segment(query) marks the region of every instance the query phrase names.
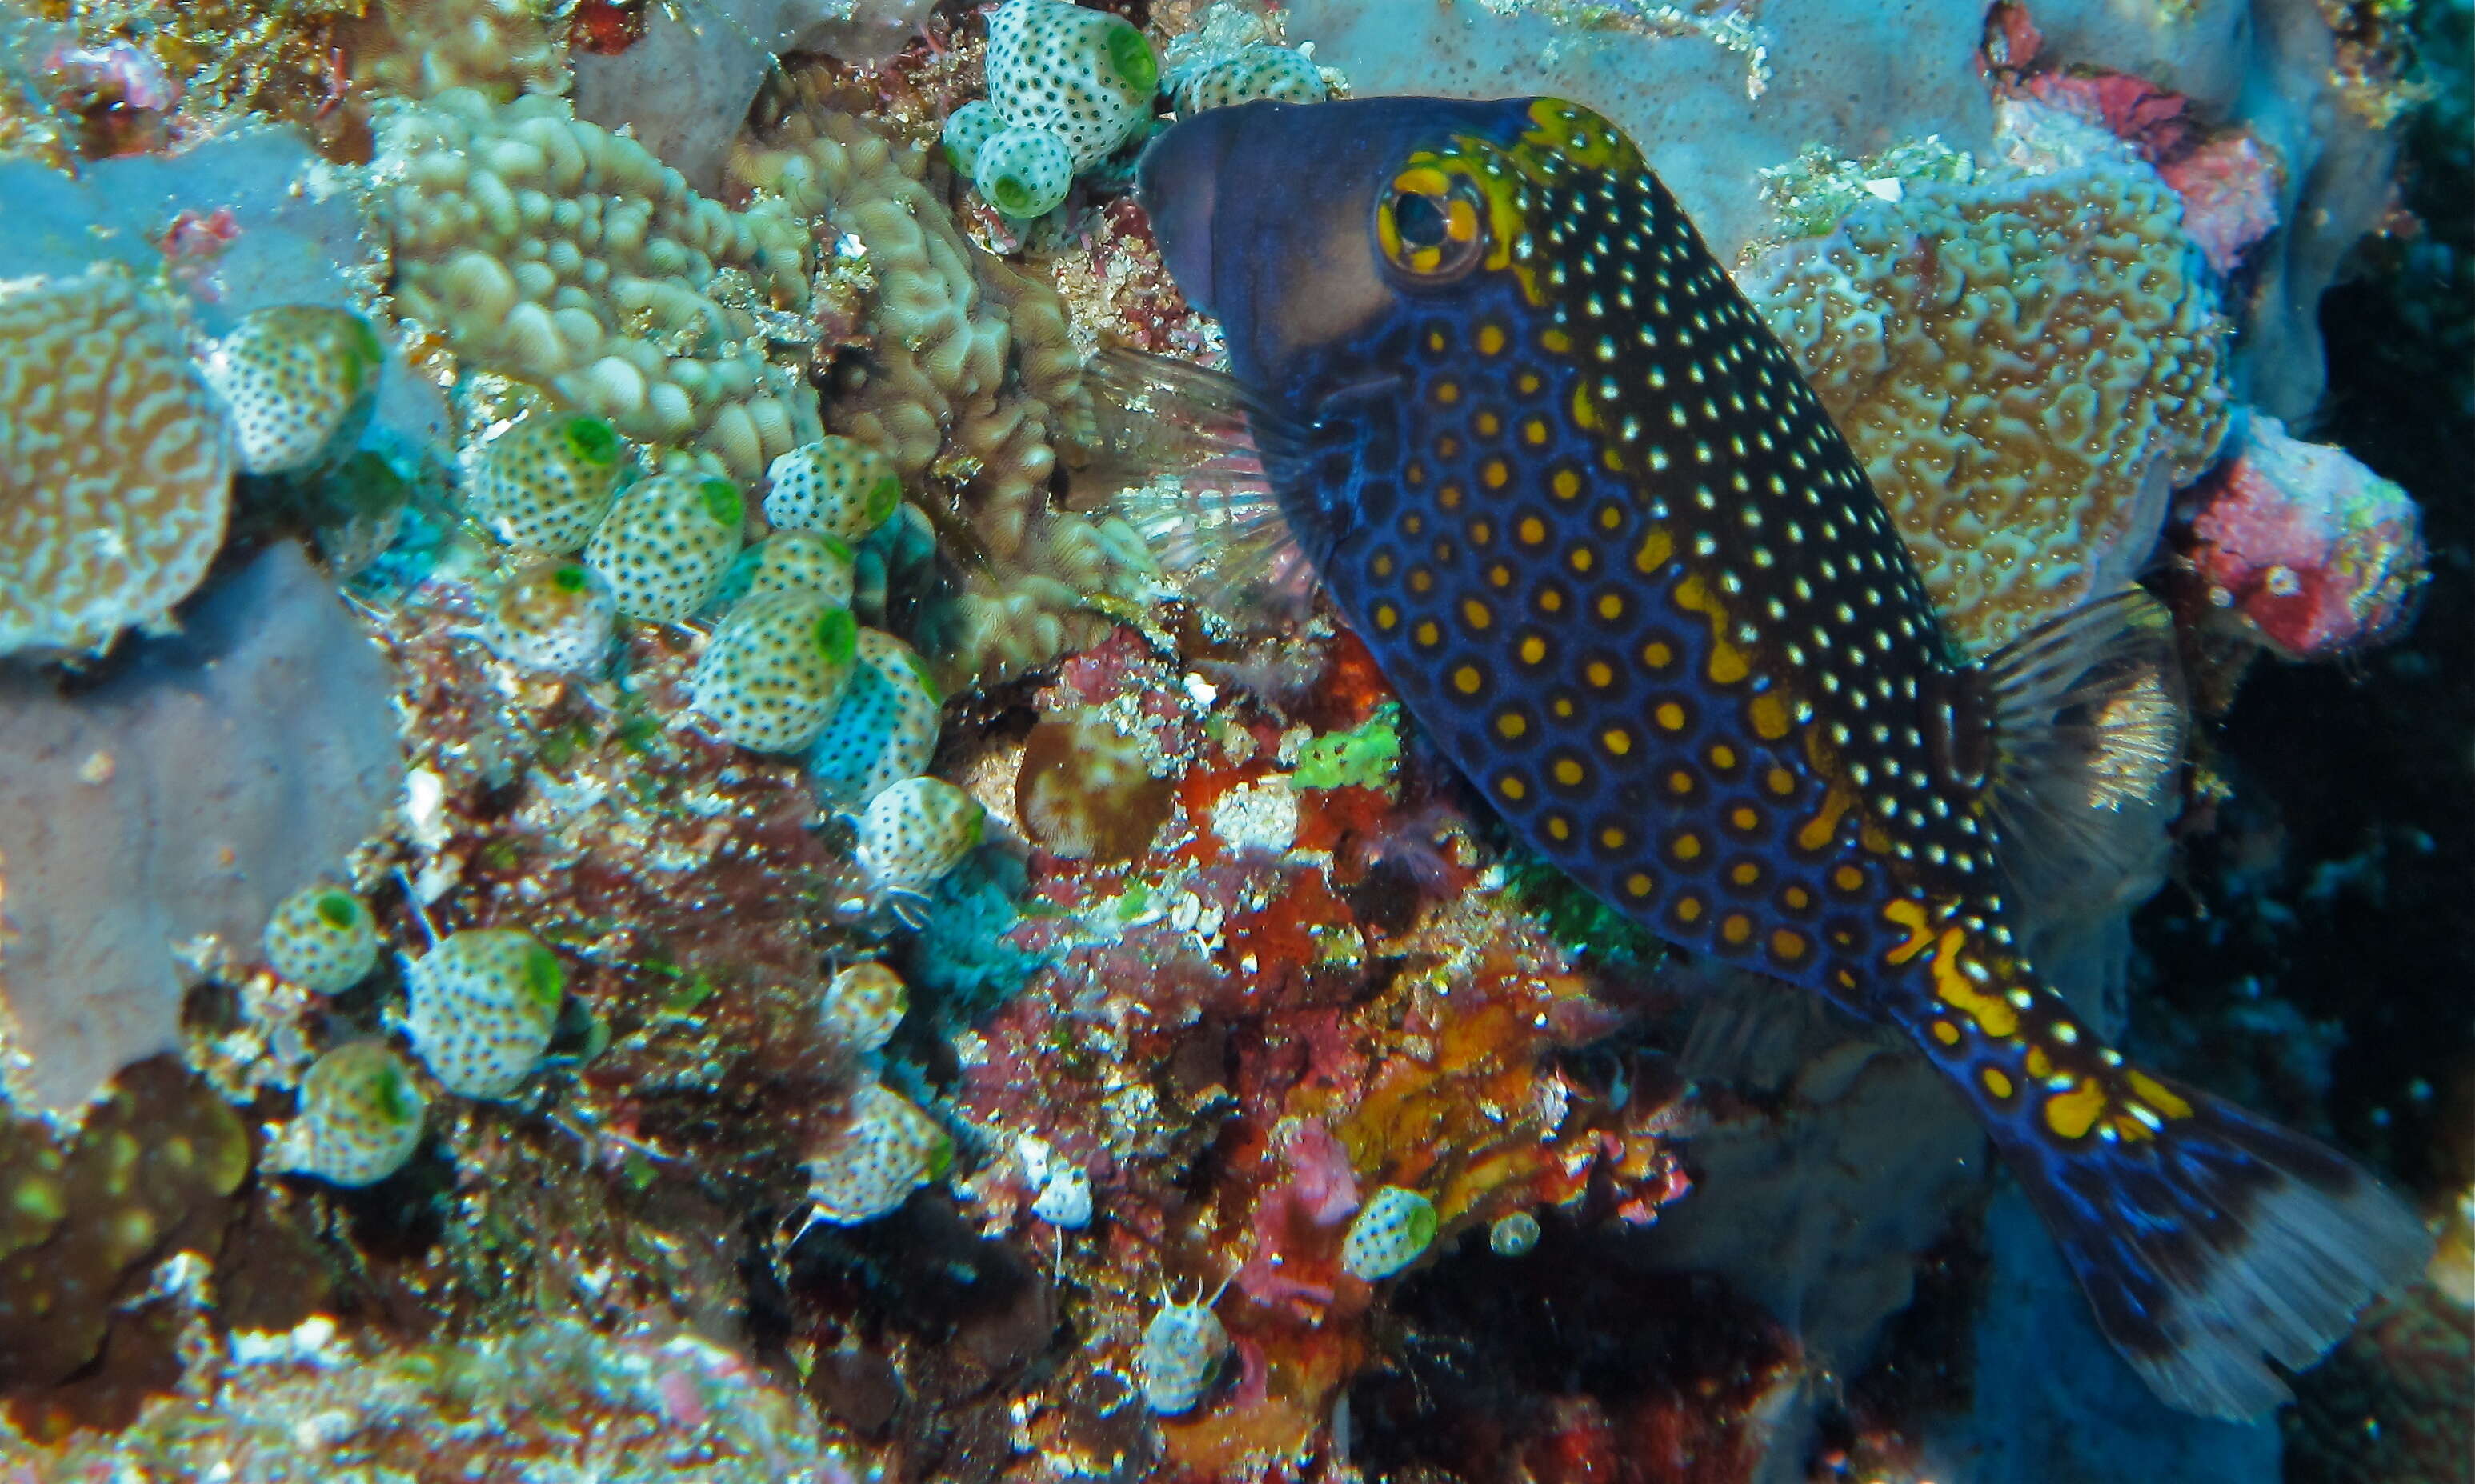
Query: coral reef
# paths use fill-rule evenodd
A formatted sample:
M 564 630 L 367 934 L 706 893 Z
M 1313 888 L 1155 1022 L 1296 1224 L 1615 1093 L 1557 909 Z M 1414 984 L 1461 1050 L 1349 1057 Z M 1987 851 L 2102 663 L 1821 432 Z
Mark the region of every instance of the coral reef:
M 402 776 L 391 684 L 382 656 L 296 545 L 273 547 L 185 612 L 182 636 L 138 643 L 125 667 L 95 687 L 65 697 L 41 674 L 0 674 L 0 876 L 7 888 L 0 978 L 12 1020 L 10 1083 L 21 1106 L 73 1110 L 120 1065 L 177 1045 L 182 988 L 202 973 L 198 951 L 248 954 L 282 894 L 336 870 L 394 804 Z
M 0 651 L 102 648 L 126 627 L 160 619 L 200 582 L 225 533 L 233 462 L 219 419 L 189 362 L 181 328 L 159 301 L 120 273 L 101 267 L 71 280 L 25 280 L 0 289 L 0 399 L 12 412 L 0 430 Z
M 800 219 L 826 219 L 856 239 L 875 286 L 862 318 L 871 351 L 825 410 L 829 426 L 888 457 L 907 485 L 930 477 L 952 491 L 928 508 L 941 537 L 968 558 L 962 587 L 928 651 L 943 679 L 999 680 L 1096 638 L 1105 620 L 1087 611 L 1095 599 L 1133 599 L 1148 592 L 1149 558 L 1122 522 L 1047 509 L 1046 485 L 1058 461 L 1056 442 L 1083 395 L 1080 357 L 1066 330 L 1064 305 L 1053 290 L 995 261 L 971 243 L 924 178 L 929 156 L 918 147 L 899 149 L 854 119 L 828 113 L 807 122 L 815 136 L 742 154 L 732 173 Z
M 2220 634 L 2252 641 L 2288 659 L 2326 659 L 2381 643 L 2408 620 L 2426 574 L 2418 508 L 2400 486 L 2376 474 L 2342 450 L 2291 439 L 2274 418 L 2248 418 L 2225 463 L 2178 499 L 2180 580 L 2192 589 L 2195 621 Z
M 754 481 L 772 459 L 821 433 L 795 374 L 767 360 L 767 328 L 774 315 L 807 307 L 806 241 L 802 228 L 770 212 L 734 213 L 690 190 L 682 177 L 635 141 L 576 119 L 564 101 L 530 95 L 501 106 L 462 88 L 390 109 L 380 120 L 378 172 L 394 182 L 384 199 L 398 277 L 394 294 L 399 313 L 432 328 L 474 366 L 545 386 L 569 406 L 607 420 L 629 439 L 709 449 L 737 479 Z
M 1995 168 L 1965 181 L 1911 179 L 1893 199 L 1856 202 L 1828 235 L 1778 248 L 1752 268 L 1747 286 L 1852 444 L 1917 559 L 1936 605 L 1960 642 L 1981 655 L 2049 619 L 2127 584 L 2145 563 L 2164 521 L 2168 491 L 2205 469 L 2225 433 L 2227 395 L 2220 367 L 2227 331 L 2182 231 L 2176 198 L 2153 171 L 2134 160 L 2099 160 L 2033 177 Z

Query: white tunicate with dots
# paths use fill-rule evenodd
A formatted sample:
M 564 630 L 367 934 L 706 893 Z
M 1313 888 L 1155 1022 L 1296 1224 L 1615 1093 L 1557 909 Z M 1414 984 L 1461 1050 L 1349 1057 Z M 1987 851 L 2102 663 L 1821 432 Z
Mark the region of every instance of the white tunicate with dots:
M 586 561 L 607 580 L 621 615 L 645 621 L 674 622 L 687 619 L 714 596 L 742 543 L 744 508 L 737 489 L 728 480 L 662 474 L 639 481 L 622 493 L 586 546 Z
M 1009 127 L 1045 131 L 1066 144 L 1074 172 L 1089 169 L 1125 143 L 1149 116 L 1158 79 L 1158 62 L 1140 31 L 1122 17 L 1056 0 L 1011 0 L 990 18 L 986 69 L 991 101 Z
M 350 1042 L 327 1052 L 310 1066 L 302 1083 L 299 1113 L 275 1149 L 274 1161 L 279 1168 L 314 1177 L 342 1187 L 363 1187 L 389 1177 L 405 1165 L 421 1140 L 428 1107 L 404 1058 L 381 1040 Z
M 1066 1229 L 1080 1229 L 1089 1224 L 1094 1213 L 1093 1191 L 1089 1174 L 1080 1164 L 1060 1160 L 1052 1164 L 1032 1204 L 1033 1213 L 1047 1224 Z
M 1006 216 L 1023 221 L 1043 216 L 1064 203 L 1072 183 L 1075 163 L 1064 140 L 1044 130 L 1017 128 L 1004 131 L 982 143 L 973 171 L 973 182 L 981 196 Z
M 366 903 L 353 893 L 329 886 L 310 886 L 285 898 L 271 915 L 262 938 L 269 964 L 286 981 L 316 993 L 335 995 L 358 983 L 375 965 L 379 946 L 376 926 Z
M 408 969 L 405 1028 L 416 1053 L 447 1090 L 472 1098 L 502 1098 L 513 1092 L 539 1064 L 549 1045 L 564 997 L 564 971 L 556 957 L 526 932 L 510 929 L 469 929 L 448 937 Z
M 977 800 L 954 785 L 930 776 L 905 779 L 884 790 L 871 800 L 860 819 L 856 854 L 874 896 L 894 902 L 897 910 L 923 897 L 982 840 L 987 814 Z
M 1369 1282 L 1388 1277 L 1407 1268 L 1426 1252 L 1437 1229 L 1437 1214 L 1432 1203 L 1422 1195 L 1399 1186 L 1386 1185 L 1374 1192 L 1355 1217 L 1344 1238 L 1340 1262 L 1345 1272 Z
M 1192 1411 L 1208 1389 L 1229 1347 L 1228 1334 L 1207 1301 L 1187 1304 L 1164 1303 L 1146 1327 L 1138 1356 L 1138 1377 L 1148 1407 L 1156 1413 L 1172 1417 Z

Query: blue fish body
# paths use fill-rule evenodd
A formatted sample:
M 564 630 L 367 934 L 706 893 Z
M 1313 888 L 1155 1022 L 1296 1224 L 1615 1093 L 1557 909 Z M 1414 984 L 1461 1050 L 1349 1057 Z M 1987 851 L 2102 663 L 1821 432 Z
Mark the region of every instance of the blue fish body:
M 2015 937 L 2014 885 L 2038 880 L 2037 855 L 2103 854 L 2123 822 L 2169 800 L 2182 740 L 2164 615 L 2137 593 L 2092 604 L 1973 669 L 1956 662 L 1907 551 L 1853 454 L 1794 366 L 1628 140 L 1602 117 L 1559 100 L 1380 99 L 1305 106 L 1256 104 L 1180 121 L 1146 152 L 1139 188 L 1171 272 L 1191 302 L 1219 318 L 1277 499 L 1332 597 L 1425 729 L 1532 848 L 1668 941 L 1809 986 L 1858 1015 L 1904 1028 L 1970 1101 L 2053 1230 L 2111 1341 L 2167 1401 L 2212 1416 L 2255 1417 L 2287 1395 L 2262 1356 L 2300 1368 L 2342 1335 L 2362 1302 L 2418 1262 L 2426 1237 L 2412 1213 L 2339 1155 L 2196 1090 L 2141 1071 L 2103 1044 L 2036 975 Z

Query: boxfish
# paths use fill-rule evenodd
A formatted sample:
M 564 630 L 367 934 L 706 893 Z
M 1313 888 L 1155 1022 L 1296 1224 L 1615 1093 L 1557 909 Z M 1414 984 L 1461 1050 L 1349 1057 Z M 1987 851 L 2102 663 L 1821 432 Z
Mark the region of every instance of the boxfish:
M 2120 1056 L 2039 974 L 2022 936 L 2037 894 L 2115 873 L 2171 812 L 2186 724 L 2165 614 L 2137 588 L 2100 598 L 1971 666 L 1945 634 L 1909 554 L 1843 434 L 1631 142 L 1604 118 L 1568 101 L 1383 98 L 1306 105 L 1259 102 L 1178 120 L 1146 147 L 1137 183 L 1171 277 L 1225 331 L 1229 373 L 1120 357 L 1103 378 L 1131 404 L 1240 413 L 1289 537 L 1424 731 L 1528 845 L 1615 909 L 1683 949 L 1807 986 L 1850 1014 L 1903 1030 L 1968 1102 L 2042 1215 L 2113 1346 L 2168 1404 L 2206 1416 L 2254 1418 L 2290 1395 L 2269 1363 L 2300 1370 L 2335 1344 L 2371 1295 L 2418 1268 L 2429 1238 L 2412 1210 L 2339 1153 Z

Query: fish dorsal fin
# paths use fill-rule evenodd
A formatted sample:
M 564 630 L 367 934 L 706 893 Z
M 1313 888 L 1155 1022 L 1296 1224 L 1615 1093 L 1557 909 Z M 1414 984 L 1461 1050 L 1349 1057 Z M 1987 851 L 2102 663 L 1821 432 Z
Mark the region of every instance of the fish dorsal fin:
M 2131 587 L 2048 621 L 1986 658 L 1971 687 L 1982 711 L 1991 802 L 1997 832 L 1997 856 L 2023 907 L 2034 912 L 2057 903 L 2102 909 L 2135 900 L 2153 889 L 2165 857 L 2165 830 L 2179 809 L 2178 780 L 2188 727 L 2188 711 L 2168 611 L 2145 592 Z
M 1109 502 L 1145 541 L 1166 574 L 1198 606 L 1246 627 L 1278 627 L 1300 620 L 1312 608 L 1314 568 L 1287 519 L 1272 487 L 1276 472 L 1301 457 L 1307 434 L 1228 376 L 1180 360 L 1120 349 L 1098 352 L 1085 371 L 1094 394 L 1091 426 L 1085 434 L 1093 457 L 1077 480 L 1115 493 Z

